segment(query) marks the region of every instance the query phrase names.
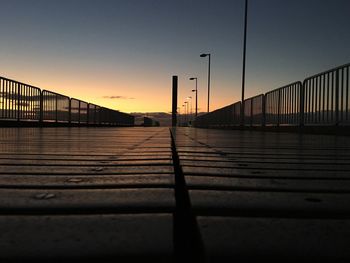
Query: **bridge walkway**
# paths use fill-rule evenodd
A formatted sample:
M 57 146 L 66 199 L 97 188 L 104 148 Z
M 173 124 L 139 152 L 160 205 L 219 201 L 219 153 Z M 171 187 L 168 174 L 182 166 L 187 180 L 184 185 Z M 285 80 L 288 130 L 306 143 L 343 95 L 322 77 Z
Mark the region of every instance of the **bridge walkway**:
M 350 259 L 348 247 L 350 240 L 349 204 L 350 198 L 350 137 L 322 135 L 305 135 L 282 133 L 267 133 L 252 131 L 231 131 L 179 128 L 169 131 L 169 128 L 60 128 L 0 128 L 0 239 L 2 260 L 44 259 L 57 260 L 67 259 L 97 261 L 118 259 L 124 261 L 182 261 L 187 259 L 200 262 L 238 259 L 251 261 L 264 259 L 290 261 L 315 259 L 332 262 Z

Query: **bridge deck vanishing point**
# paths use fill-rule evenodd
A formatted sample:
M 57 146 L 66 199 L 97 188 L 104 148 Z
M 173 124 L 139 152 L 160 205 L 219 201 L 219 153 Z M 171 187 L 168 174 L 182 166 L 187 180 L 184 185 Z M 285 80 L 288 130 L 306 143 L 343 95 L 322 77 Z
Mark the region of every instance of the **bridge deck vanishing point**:
M 350 259 L 348 245 L 350 241 L 350 142 L 349 137 L 244 131 L 210 130 L 190 128 L 132 128 L 61 128 L 0 128 L 0 257 L 1 261 L 29 259 L 77 259 L 93 260 L 158 261 L 171 262 L 175 261 L 210 262 L 239 260 L 246 262 L 265 259 L 288 262 L 316 260 L 334 262 L 344 262 Z

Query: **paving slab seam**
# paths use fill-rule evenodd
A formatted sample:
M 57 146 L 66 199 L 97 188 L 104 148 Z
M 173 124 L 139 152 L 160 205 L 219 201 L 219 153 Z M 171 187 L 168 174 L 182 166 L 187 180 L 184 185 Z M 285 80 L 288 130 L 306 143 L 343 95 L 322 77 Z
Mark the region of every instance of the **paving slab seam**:
M 79 189 L 94 190 L 99 189 L 97 190 L 114 189 L 136 189 L 134 188 L 141 189 L 173 189 L 173 185 L 169 183 L 170 184 L 150 184 L 144 183 L 146 184 L 135 184 L 121 185 L 117 184 L 113 185 L 102 184 L 90 185 L 72 185 L 67 184 L 61 185 L 39 185 L 41 184 L 33 185 L 0 185 L 0 189 L 15 189 L 13 190 L 22 189 L 27 189 L 32 190 L 30 189 L 39 190 L 47 190 L 45 189 L 54 190 L 64 190 Z
M 293 176 L 268 175 L 264 175 L 261 173 L 256 173 L 260 175 L 254 175 L 255 173 L 251 174 L 253 175 L 243 174 L 217 174 L 206 172 L 208 173 L 198 172 L 185 172 L 186 176 L 194 176 L 203 177 L 207 176 L 210 177 L 227 178 L 254 179 L 288 179 L 309 180 L 316 180 L 314 181 L 323 180 L 328 181 L 336 179 L 347 181 L 350 180 L 350 177 L 332 176 L 315 177 L 309 176 L 301 176 L 297 175 Z
M 178 153 L 176 149 L 175 137 L 176 137 L 175 131 L 170 129 L 171 143 L 173 161 L 175 177 L 175 200 L 176 204 L 174 216 L 174 244 L 175 258 L 176 262 L 208 262 L 205 254 L 203 242 L 195 215 L 192 208 L 188 189 L 186 183 L 184 174 L 181 167 Z

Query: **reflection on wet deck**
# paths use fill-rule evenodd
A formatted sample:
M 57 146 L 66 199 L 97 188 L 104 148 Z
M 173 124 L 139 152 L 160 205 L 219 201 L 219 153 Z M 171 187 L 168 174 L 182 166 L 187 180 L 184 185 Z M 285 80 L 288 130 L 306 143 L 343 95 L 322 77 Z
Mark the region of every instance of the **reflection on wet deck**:
M 186 258 L 186 249 L 202 248 L 188 257 L 217 261 L 237 259 L 254 261 L 263 259 L 288 261 L 316 259 L 333 262 L 350 259 L 350 254 L 347 245 L 350 241 L 349 207 L 350 195 L 350 138 L 346 137 L 241 131 L 226 131 L 183 128 L 172 130 L 174 145 L 168 128 L 4 128 L 0 129 L 0 224 L 2 228 L 0 239 L 2 246 L 1 259 L 41 258 L 82 259 L 103 259 L 168 261 Z M 187 237 L 193 242 L 198 242 L 187 247 L 181 245 Z M 190 197 L 186 204 L 182 195 Z M 194 225 L 186 222 L 194 218 Z

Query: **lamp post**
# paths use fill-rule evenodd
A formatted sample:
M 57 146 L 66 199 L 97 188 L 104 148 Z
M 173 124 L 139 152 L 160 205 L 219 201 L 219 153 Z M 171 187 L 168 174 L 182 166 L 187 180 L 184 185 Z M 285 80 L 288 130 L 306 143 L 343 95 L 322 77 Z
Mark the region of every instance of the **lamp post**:
M 246 51 L 247 33 L 247 25 L 248 7 L 248 0 L 245 0 L 245 10 L 244 27 L 244 31 L 243 50 L 243 58 L 242 77 L 242 90 L 241 109 L 241 124 L 243 127 L 244 123 L 244 101 L 245 83 L 245 77 L 246 59 Z
M 181 108 L 179 107 L 177 107 L 177 113 L 176 111 L 177 115 L 178 122 L 177 126 L 181 126 L 179 125 L 181 121 L 181 119 L 180 121 L 181 115 Z
M 184 124 L 185 120 L 185 115 L 186 109 L 184 103 L 182 106 L 183 108 L 182 121 Z
M 195 92 L 196 95 L 195 100 L 196 105 L 194 106 L 196 107 L 195 110 L 195 117 L 197 117 L 198 113 L 198 91 L 197 86 L 198 78 L 196 77 L 191 77 L 190 80 L 195 80 L 196 82 L 194 91 L 193 89 L 192 92 Z
M 186 101 L 183 103 L 185 104 L 186 114 L 186 122 L 188 122 L 188 102 Z
M 188 97 L 190 98 L 190 119 L 192 122 L 193 114 L 193 109 L 192 96 Z
M 209 110 L 210 96 L 210 74 L 211 58 L 211 54 L 209 53 L 205 54 L 207 53 L 204 53 L 199 56 L 201 57 L 207 57 L 207 55 L 209 59 L 208 60 L 208 100 L 207 111 L 209 114 Z
M 190 100 L 189 103 L 189 119 L 191 122 L 192 118 L 192 111 L 193 113 L 192 108 L 192 97 L 190 96 L 186 98 L 186 100 Z

